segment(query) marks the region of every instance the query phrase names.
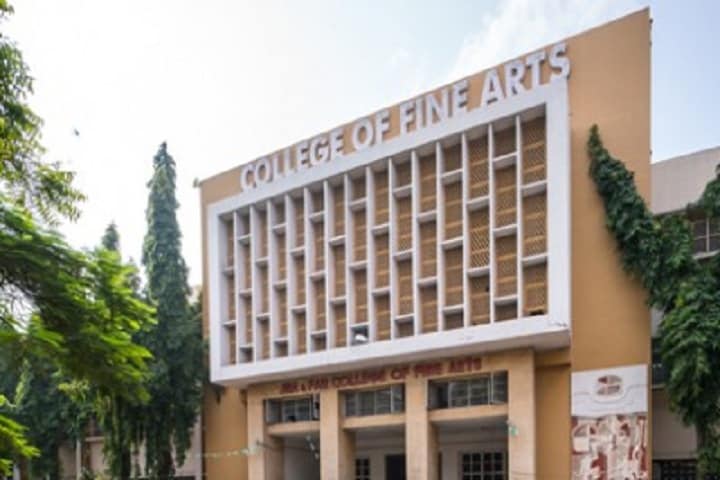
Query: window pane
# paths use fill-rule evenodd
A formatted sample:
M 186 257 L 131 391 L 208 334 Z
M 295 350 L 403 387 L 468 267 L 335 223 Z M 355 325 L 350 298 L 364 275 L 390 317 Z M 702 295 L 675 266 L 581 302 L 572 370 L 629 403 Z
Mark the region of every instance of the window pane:
M 311 399 L 301 399 L 297 401 L 297 421 L 307 421 L 311 419 Z
M 693 233 L 696 238 L 703 237 L 707 235 L 707 223 L 705 218 L 701 220 L 696 220 L 692 222 L 693 228 Z
M 394 413 L 403 412 L 404 410 L 404 385 L 394 385 L 392 388 L 392 410 Z
M 709 238 L 709 251 L 714 251 L 720 249 L 720 236 L 718 235 L 711 235 Z
M 360 406 L 359 410 L 361 415 L 370 415 L 374 414 L 374 400 L 375 396 L 373 391 L 367 391 L 363 392 L 360 392 L 359 396 L 360 398 Z
M 448 384 L 444 382 L 434 384 L 434 396 L 435 394 L 434 408 L 447 408 L 449 404 L 448 399 Z
M 470 381 L 470 405 L 484 405 L 489 403 L 489 376 L 484 376 L 477 378 Z
M 453 382 L 450 382 L 449 386 L 450 400 L 450 405 L 454 407 L 466 406 L 468 403 L 468 385 L 467 381 L 457 381 Z
M 345 400 L 345 416 L 357 416 L 357 395 L 353 392 L 348 392 L 344 394 Z
M 700 237 L 702 238 L 697 238 L 694 242 L 694 252 L 698 253 L 699 252 L 703 252 L 707 251 L 707 242 L 705 237 Z
M 492 374 L 492 403 L 498 404 L 502 404 L 507 403 L 507 397 L 508 399 L 507 391 L 508 385 L 507 372 L 497 372 Z
M 712 218 L 710 219 L 709 220 L 709 234 L 711 235 L 716 234 L 720 234 L 720 218 Z
M 290 422 L 295 421 L 295 415 L 294 402 L 290 400 L 282 401 L 282 422 Z
M 312 414 L 312 420 L 320 420 L 320 398 L 318 394 L 311 396 Z
M 267 400 L 266 403 L 266 422 L 269 424 L 278 423 L 281 419 L 280 413 L 281 407 L 281 403 L 277 400 Z
M 483 470 L 488 473 L 493 472 L 492 454 L 488 453 L 484 453 L 483 456 Z
M 390 388 L 387 388 L 376 391 L 376 399 L 375 414 L 386 414 L 391 412 L 391 392 Z
M 355 462 L 355 480 L 370 480 L 370 460 L 367 458 L 358 458 Z

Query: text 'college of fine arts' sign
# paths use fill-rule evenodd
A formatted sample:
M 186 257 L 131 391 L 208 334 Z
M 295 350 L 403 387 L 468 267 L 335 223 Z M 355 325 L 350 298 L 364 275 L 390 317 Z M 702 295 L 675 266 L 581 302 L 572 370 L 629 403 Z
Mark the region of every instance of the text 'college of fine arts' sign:
M 249 163 L 242 168 L 240 182 L 243 191 L 262 185 L 323 163 L 339 159 L 348 152 L 360 151 L 383 142 L 390 130 L 391 121 L 398 126 L 400 136 L 466 113 L 468 109 L 469 82 L 467 78 L 436 91 L 401 103 L 397 109 L 386 109 L 358 120 L 351 124 L 300 142 L 279 152 L 258 159 Z M 570 74 L 570 62 L 566 54 L 566 43 L 558 43 L 547 50 L 541 50 L 528 55 L 524 58 L 511 61 L 502 66 L 504 76 L 499 75 L 499 68 L 493 68 L 485 72 L 479 105 L 479 109 L 541 85 L 541 67 L 546 61 L 550 68 L 549 81 L 565 78 Z

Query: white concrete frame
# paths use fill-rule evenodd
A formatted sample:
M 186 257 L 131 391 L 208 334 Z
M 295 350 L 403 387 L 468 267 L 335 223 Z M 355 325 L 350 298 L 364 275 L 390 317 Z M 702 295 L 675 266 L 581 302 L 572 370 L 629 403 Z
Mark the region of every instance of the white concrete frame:
M 528 347 L 539 349 L 557 348 L 569 344 L 571 322 L 570 233 L 570 142 L 567 80 L 560 79 L 509 98 L 345 156 L 333 162 L 322 164 L 207 206 L 208 278 L 211 380 L 217 383 L 239 386 L 260 382 L 446 356 Z M 547 214 L 548 314 L 495 323 L 495 268 L 489 267 L 491 322 L 486 325 L 470 326 L 468 313 L 464 316 L 465 328 L 443 331 L 444 305 L 443 274 L 436 279 L 438 298 L 438 332 L 419 334 L 419 298 L 415 300 L 413 319 L 399 318 L 394 306 L 396 295 L 390 294 L 392 340 L 376 342 L 376 325 L 373 311 L 374 259 L 370 254 L 362 266 L 351 263 L 353 242 L 352 211 L 363 208 L 366 213 L 368 253 L 375 230 L 389 229 L 390 235 L 390 284 L 393 289 L 395 257 L 398 253 L 394 242 L 395 196 L 399 194 L 394 187 L 395 158 L 417 165 L 417 151 L 435 147 L 438 173 L 443 169 L 441 141 L 450 137 L 459 138 L 462 146 L 463 216 L 463 242 L 468 243 L 467 215 L 469 170 L 467 144 L 468 132 L 486 131 L 489 138 L 489 170 L 490 266 L 494 261 L 494 166 L 492 122 L 514 117 L 519 139 L 523 113 L 544 108 L 546 119 L 546 183 Z M 253 281 L 253 338 L 250 345 L 244 336 L 246 319 L 237 302 L 236 319 L 229 319 L 222 313 L 227 302 L 226 281 L 228 272 L 235 271 L 236 301 L 240 291 L 241 257 L 236 253 L 234 266 L 230 269 L 222 263 L 228 249 L 222 231 L 227 220 L 235 221 L 236 242 L 248 241 L 246 235 L 238 236 L 237 211 L 250 211 L 251 237 L 256 238 L 258 206 L 268 214 L 268 244 L 275 242 L 274 230 L 285 231 L 287 280 L 282 282 L 287 290 L 288 336 L 275 339 L 277 320 L 266 314 L 259 318 L 259 284 Z M 309 188 L 324 191 L 325 251 L 324 272 L 312 272 L 311 202 L 304 201 L 306 299 L 310 298 L 311 274 L 327 281 L 326 316 L 326 332 L 313 332 L 314 321 L 307 303 L 294 305 L 295 279 L 292 263 L 298 252 L 293 252 L 294 222 L 292 198 L 301 194 L 309 200 Z M 368 289 L 368 329 L 371 340 L 367 344 L 334 348 L 334 326 L 331 305 L 345 301 L 347 316 L 347 345 L 352 344 L 354 301 L 351 273 L 358 268 L 366 268 Z M 390 225 L 373 225 L 373 195 L 367 194 L 363 201 L 351 203 L 351 176 L 366 175 L 366 191 L 372 192 L 372 171 L 384 164 L 389 174 Z M 517 188 L 518 289 L 517 310 L 522 314 L 522 262 L 529 260 L 522 255 L 522 147 L 516 143 Z M 345 244 L 346 296 L 331 299 L 330 291 L 334 272 L 331 262 L 330 247 L 339 244 Z M 332 186 L 339 181 L 344 184 L 345 208 L 345 235 L 331 237 L 332 213 Z M 276 261 L 257 257 L 257 241 L 252 241 L 251 268 L 255 280 L 258 261 L 269 266 L 269 312 L 274 310 Z M 443 241 L 442 177 L 437 175 L 438 271 L 442 271 Z M 297 341 L 293 314 L 299 310 L 306 313 L 306 354 L 296 355 Z M 256 324 L 264 321 L 271 322 L 270 359 L 260 360 L 261 339 Z M 236 326 L 238 363 L 224 366 L 229 341 L 224 341 L 228 326 Z M 272 201 L 283 198 L 287 207 L 284 225 L 273 225 Z M 413 235 L 413 289 L 418 292 L 419 253 L 417 235 Z M 415 336 L 395 338 L 397 321 L 414 322 Z M 313 352 L 313 337 L 325 335 L 327 350 Z M 289 356 L 274 358 L 276 341 L 286 342 Z M 239 352 L 253 350 L 253 361 L 243 362 Z M 416 190 L 419 180 L 416 168 L 412 168 L 411 187 Z M 469 263 L 468 254 L 463 254 L 463 276 L 467 277 Z M 418 203 L 413 202 L 413 222 L 418 222 Z M 465 277 L 465 308 L 470 304 Z

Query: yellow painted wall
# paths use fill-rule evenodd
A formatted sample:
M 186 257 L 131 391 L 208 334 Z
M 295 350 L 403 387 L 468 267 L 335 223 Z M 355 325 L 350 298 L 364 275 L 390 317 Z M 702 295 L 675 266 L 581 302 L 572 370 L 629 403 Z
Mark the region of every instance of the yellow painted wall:
M 229 388 L 222 391 L 211 389 L 206 389 L 203 406 L 203 437 L 204 471 L 208 478 L 215 479 L 247 479 L 247 457 L 237 452 L 247 446 L 247 414 L 245 392 L 237 389 Z

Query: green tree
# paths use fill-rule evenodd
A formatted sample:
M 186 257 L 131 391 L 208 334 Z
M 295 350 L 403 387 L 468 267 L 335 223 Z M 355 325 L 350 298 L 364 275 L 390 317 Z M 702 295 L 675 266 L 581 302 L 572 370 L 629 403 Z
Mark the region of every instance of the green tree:
M 189 304 L 190 291 L 187 282 L 187 268 L 181 253 L 181 234 L 177 220 L 176 179 L 175 163 L 163 142 L 153 159 L 154 173 L 148 185 L 150 191 L 146 213 L 147 231 L 144 242 L 142 260 L 146 272 L 147 294 L 156 311 L 157 324 L 150 331 L 140 333 L 140 340 L 155 356 L 151 366 L 152 378 L 149 387 L 151 401 L 143 407 L 142 422 L 138 429 L 146 451 L 146 474 L 153 478 L 165 479 L 174 477 L 174 461 L 182 465 L 191 441 L 191 434 L 197 418 L 200 403 L 204 370 L 203 363 L 203 346 L 200 327 Z
M 138 446 L 143 412 L 141 408 L 142 402 L 127 398 L 121 395 L 116 394 L 97 398 L 94 404 L 94 410 L 103 432 L 103 448 L 108 470 L 113 479 L 128 479 L 132 477 L 132 451 Z M 111 223 L 106 229 L 101 242 L 103 248 L 114 255 L 120 255 L 120 237 L 115 224 Z M 134 266 L 130 265 L 132 272 L 127 278 L 127 286 L 131 291 L 132 296 L 139 301 L 144 301 L 140 291 L 140 279 Z M 146 322 L 149 329 L 152 322 Z
M 83 437 L 90 418 L 100 418 L 102 427 L 110 432 L 105 439 L 106 450 L 117 446 L 117 432 L 124 433 L 126 411 L 115 406 L 138 405 L 142 399 L 124 397 L 121 393 L 112 392 L 85 381 L 79 381 L 67 376 L 51 362 L 31 356 L 23 360 L 22 374 L 4 389 L 7 393 L 10 385 L 14 385 L 14 405 L 13 416 L 27 428 L 26 433 L 32 444 L 38 448 L 39 455 L 28 463 L 27 470 L 32 478 L 60 478 L 61 473 L 57 453 L 62 444 Z M 95 301 L 106 308 L 109 316 L 118 320 L 125 317 L 127 322 L 136 322 L 149 326 L 152 322 L 152 309 L 144 303 L 137 292 L 137 270 L 134 266 L 122 263 L 119 252 L 103 247 L 99 247 L 90 254 L 98 268 L 97 285 L 94 290 Z M 103 241 L 110 237 L 114 238 L 113 245 L 119 245 L 119 237 L 114 226 L 109 226 Z M 128 469 L 115 478 L 129 478 L 130 473 Z M 129 449 L 127 449 L 127 465 L 130 463 Z M 111 471 L 116 466 L 110 463 Z
M 101 240 L 101 246 L 106 250 L 115 252 L 120 253 L 120 239 L 116 224 L 113 222 L 108 225 L 105 231 Z
M 144 384 L 147 374 L 148 350 L 132 342 L 132 337 L 146 319 L 137 315 L 137 306 L 118 281 L 120 270 L 104 256 L 72 249 L 54 229 L 63 220 L 75 220 L 79 214 L 78 203 L 84 196 L 72 186 L 73 174 L 57 165 L 43 161 L 40 140 L 40 120 L 26 103 L 32 91 L 32 81 L 17 45 L 0 33 L 0 351 L 4 355 L 3 366 L 12 372 L 41 361 L 54 368 L 62 378 L 90 385 L 102 395 L 118 394 L 131 398 L 147 398 Z M 12 458 L 27 458 L 38 454 L 25 437 L 25 430 L 17 420 L 18 405 L 0 393 L 0 470 L 7 471 Z M 6 0 L 0 0 L 0 23 L 13 12 Z M 104 298 L 110 298 L 124 314 L 115 315 Z M 109 297 L 99 297 L 102 289 Z M 0 378 L 9 375 L 0 371 Z
M 61 478 L 61 469 L 58 456 L 58 451 L 63 443 L 72 442 L 84 436 L 84 431 L 92 412 L 91 404 L 73 398 L 67 390 L 71 387 L 53 365 L 45 362 L 28 360 L 24 365 L 21 376 L 16 387 L 14 416 L 24 425 L 28 439 L 38 450 L 39 455 L 26 464 L 30 478 L 46 478 L 54 480 Z
M 699 200 L 688 206 L 684 215 L 668 215 L 660 218 L 654 217 L 636 189 L 633 176 L 620 160 L 613 158 L 603 146 L 596 125 L 591 129 L 588 145 L 591 175 L 604 204 L 608 228 L 616 240 L 624 268 L 641 282 L 648 293 L 648 303 L 665 313 L 659 330 L 662 361 L 669 373 L 667 388 L 672 406 L 686 424 L 694 426 L 698 434 L 699 447 L 700 474 L 720 472 L 720 308 L 720 257 L 718 253 L 708 261 L 701 262 L 693 257 L 693 239 L 686 216 L 697 214 L 712 217 L 720 216 L 720 179 L 716 178 L 709 182 Z

